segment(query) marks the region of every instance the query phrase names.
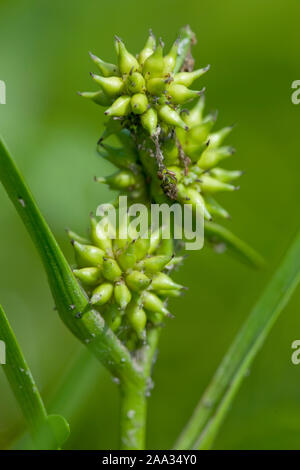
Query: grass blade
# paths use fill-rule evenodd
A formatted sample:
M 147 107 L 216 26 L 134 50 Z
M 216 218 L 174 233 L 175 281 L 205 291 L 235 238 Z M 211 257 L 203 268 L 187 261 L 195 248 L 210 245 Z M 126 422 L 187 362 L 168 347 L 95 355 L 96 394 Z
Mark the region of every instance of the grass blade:
M 69 434 L 69 426 L 65 419 L 59 415 L 48 415 L 42 399 L 31 372 L 24 357 L 4 312 L 0 304 L 0 339 L 4 341 L 6 352 L 6 362 L 2 367 L 17 401 L 23 413 L 36 448 L 41 449 L 59 449 Z
M 300 279 L 300 232 L 299 232 L 278 269 L 273 276 L 232 345 L 223 360 L 186 427 L 175 445 L 176 449 L 209 449 L 221 425 L 231 403 L 248 369 L 271 329 L 278 316 L 288 302 Z

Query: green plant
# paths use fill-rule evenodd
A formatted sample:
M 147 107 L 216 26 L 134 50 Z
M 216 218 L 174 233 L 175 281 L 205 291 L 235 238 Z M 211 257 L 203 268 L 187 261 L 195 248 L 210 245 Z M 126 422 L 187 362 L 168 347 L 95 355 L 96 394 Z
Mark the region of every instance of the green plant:
M 105 112 L 110 118 L 98 144 L 98 153 L 120 169 L 114 176 L 96 179 L 125 195 L 131 203 L 142 202 L 148 206 L 152 201 L 169 204 L 175 201 L 191 204 L 194 215 L 201 207 L 205 217 L 205 238 L 213 245 L 224 244 L 246 262 L 257 268 L 264 263 L 258 254 L 221 225 L 211 221 L 212 217 L 228 218 L 228 213 L 214 199 L 215 193 L 237 189 L 230 182 L 240 176 L 241 172 L 231 172 L 217 167 L 220 161 L 233 153 L 232 148 L 220 146 L 232 127 L 212 132 L 215 115 L 203 116 L 204 99 L 202 95 L 196 106 L 189 111 L 181 106 L 199 94 L 188 89 L 192 81 L 202 75 L 208 67 L 192 72 L 193 62 L 190 50 L 194 37 L 189 28 L 184 28 L 167 56 L 163 56 L 161 40 L 156 48 L 152 33 L 138 59 L 128 53 L 120 38 L 115 39 L 119 65 L 108 64 L 91 54 L 102 75 L 93 77 L 101 87 L 100 91 L 80 94 L 108 108 Z M 146 404 L 151 385 L 151 371 L 162 324 L 169 315 L 165 300 L 181 293 L 183 288 L 162 271 L 169 271 L 183 259 L 173 253 L 179 248 L 172 240 L 161 240 L 161 230 L 152 233 L 150 239 L 132 237 L 111 239 L 103 232 L 99 235 L 96 219 L 92 216 L 90 239 L 86 239 L 72 232 L 68 232 L 75 251 L 76 267 L 72 270 L 61 251 L 22 177 L 1 140 L 0 149 L 0 179 L 32 238 L 42 259 L 59 315 L 69 329 L 111 373 L 120 386 L 121 400 L 120 431 L 120 446 L 124 449 L 140 449 L 145 448 Z M 285 261 L 232 347 L 192 419 L 176 444 L 177 448 L 206 448 L 210 446 L 245 371 L 269 330 L 273 322 L 299 280 L 299 236 Z M 23 384 L 20 373 L 7 376 L 28 422 L 37 447 L 59 448 L 67 433 L 67 426 L 63 418 L 48 416 L 38 393 L 28 394 L 20 394 L 18 387 Z M 10 344 L 11 364 L 3 367 L 7 372 L 25 363 L 3 313 L 0 318 L 0 334 Z M 121 148 L 115 148 L 105 142 L 112 134 L 120 140 Z M 52 436 L 54 420 L 61 433 Z M 48 430 L 49 418 L 52 425 L 51 431 L 44 432 L 46 421 Z M 27 406 L 32 405 L 36 412 L 28 414 Z

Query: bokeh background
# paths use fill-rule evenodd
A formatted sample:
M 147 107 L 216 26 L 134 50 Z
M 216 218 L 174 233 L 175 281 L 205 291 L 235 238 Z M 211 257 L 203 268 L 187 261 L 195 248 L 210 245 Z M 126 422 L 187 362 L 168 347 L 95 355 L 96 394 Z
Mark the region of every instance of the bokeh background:
M 0 78 L 7 84 L 7 105 L 0 105 L 0 129 L 59 242 L 72 263 L 71 251 L 64 230 L 67 226 L 84 233 L 88 224 L 88 215 L 99 203 L 111 200 L 112 194 L 92 180 L 94 175 L 110 174 L 111 167 L 96 156 L 95 145 L 102 129 L 103 109 L 76 96 L 76 90 L 94 89 L 88 73 L 93 68 L 87 52 L 92 51 L 106 60 L 114 61 L 113 37 L 115 32 L 124 39 L 130 50 L 137 52 L 143 45 L 150 27 L 170 45 L 182 25 L 189 23 L 197 35 L 198 42 L 193 51 L 198 67 L 211 63 L 211 70 L 201 81 L 207 88 L 207 110 L 219 109 L 219 125 L 238 123 L 229 142 L 239 150 L 228 167 L 245 169 L 240 192 L 223 196 L 223 202 L 233 215 L 228 227 L 263 253 L 269 265 L 263 272 L 251 270 L 226 254 L 218 256 L 208 248 L 192 253 L 176 276 L 179 281 L 190 287 L 185 297 L 171 303 L 177 319 L 168 322 L 163 334 L 154 375 L 155 387 L 149 402 L 148 449 L 169 448 L 188 418 L 218 364 L 285 251 L 299 225 L 299 189 L 300 167 L 299 142 L 300 107 L 291 103 L 291 82 L 300 78 L 299 53 L 299 24 L 300 4 L 298 0 L 162 1 L 116 0 L 112 1 L 2 0 L 0 4 Z M 0 188 L 0 299 L 36 378 L 45 400 L 52 410 L 64 414 L 71 424 L 71 436 L 65 447 L 72 449 L 105 449 L 118 447 L 118 391 L 108 374 L 86 355 L 82 361 L 82 380 L 61 397 L 55 398 L 58 389 L 82 348 L 66 329 L 55 312 L 44 272 L 34 247 L 1 186 Z M 300 449 L 300 367 L 291 363 L 291 342 L 300 338 L 300 294 L 299 290 L 281 316 L 245 380 L 215 443 L 215 449 Z M 0 369 L 0 449 L 26 445 L 18 437 L 23 431 L 23 418 Z

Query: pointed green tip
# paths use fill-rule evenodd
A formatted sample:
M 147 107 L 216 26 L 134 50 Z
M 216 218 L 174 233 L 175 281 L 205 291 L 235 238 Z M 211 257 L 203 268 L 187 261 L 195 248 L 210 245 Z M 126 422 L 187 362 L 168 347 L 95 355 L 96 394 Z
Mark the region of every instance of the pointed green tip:
M 93 61 L 96 61 L 100 59 L 90 51 L 88 52 L 90 57 Z

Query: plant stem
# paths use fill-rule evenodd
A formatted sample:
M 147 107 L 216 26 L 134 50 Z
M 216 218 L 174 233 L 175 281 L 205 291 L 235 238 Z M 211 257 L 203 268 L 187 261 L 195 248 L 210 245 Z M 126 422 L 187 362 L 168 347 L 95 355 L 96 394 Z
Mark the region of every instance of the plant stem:
M 120 433 L 120 443 L 121 449 L 130 450 L 140 450 L 145 449 L 146 421 L 147 413 L 147 397 L 150 393 L 152 386 L 152 382 L 151 377 L 153 362 L 156 352 L 161 329 L 158 327 L 150 330 L 147 339 L 147 343 L 139 353 L 139 358 L 138 363 L 141 367 L 143 372 L 143 378 L 138 386 L 131 383 L 121 383 L 121 390 Z
M 120 389 L 121 395 L 120 422 L 120 448 L 124 450 L 140 450 L 145 449 L 146 419 L 146 410 L 147 406 L 146 399 L 146 379 L 138 386 L 128 383 L 122 384 Z
M 300 231 L 277 270 L 240 331 L 216 372 L 211 383 L 207 389 L 184 430 L 175 445 L 175 449 L 210 449 L 214 439 L 248 369 L 264 342 L 278 316 L 288 302 L 292 294 L 300 281 Z

